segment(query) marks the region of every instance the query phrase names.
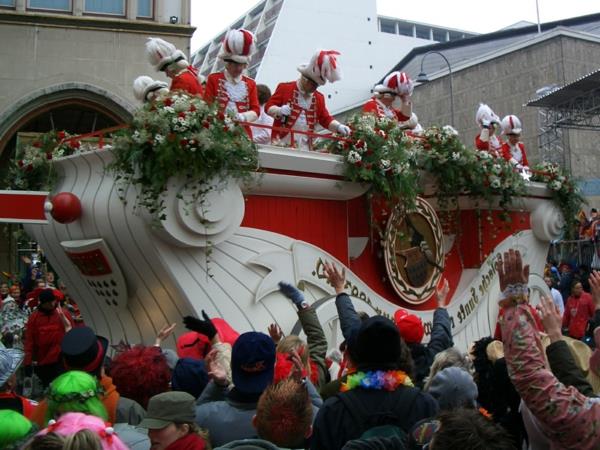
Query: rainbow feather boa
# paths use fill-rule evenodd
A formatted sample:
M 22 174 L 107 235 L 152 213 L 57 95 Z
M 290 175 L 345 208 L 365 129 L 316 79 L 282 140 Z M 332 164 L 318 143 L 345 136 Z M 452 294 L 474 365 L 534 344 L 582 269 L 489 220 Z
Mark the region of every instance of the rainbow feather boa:
M 411 379 L 404 371 L 399 370 L 395 371 L 378 371 L 358 372 L 348 376 L 346 382 L 342 383 L 339 391 L 344 392 L 357 388 L 393 391 L 402 385 L 407 386 L 414 387 Z

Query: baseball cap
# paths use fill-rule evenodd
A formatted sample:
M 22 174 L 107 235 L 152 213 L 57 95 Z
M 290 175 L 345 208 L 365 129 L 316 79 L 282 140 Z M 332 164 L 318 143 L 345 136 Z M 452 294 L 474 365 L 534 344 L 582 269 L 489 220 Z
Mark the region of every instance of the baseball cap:
M 409 313 L 403 309 L 398 309 L 394 315 L 394 321 L 404 341 L 408 343 L 419 343 L 422 341 L 424 334 L 424 329 L 422 321 L 418 316 Z
M 231 366 L 233 383 L 238 390 L 244 393 L 260 393 L 273 381 L 276 352 L 275 345 L 270 337 L 263 333 L 257 332 L 247 332 L 240 335 L 233 346 L 232 351 Z

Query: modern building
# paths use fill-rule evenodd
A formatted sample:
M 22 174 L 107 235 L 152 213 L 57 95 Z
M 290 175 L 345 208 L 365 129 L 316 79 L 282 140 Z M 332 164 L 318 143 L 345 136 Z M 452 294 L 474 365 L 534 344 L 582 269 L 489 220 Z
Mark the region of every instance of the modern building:
M 132 82 L 138 75 L 147 74 L 155 78 L 164 78 L 162 74 L 156 73 L 148 62 L 144 46 L 148 36 L 162 37 L 189 53 L 189 44 L 194 28 L 190 26 L 190 0 L 0 0 L 0 120 L 0 174 L 6 167 L 6 163 L 14 154 L 18 132 L 44 132 L 53 129 L 79 134 L 126 122 L 139 104 L 133 97 Z M 5 263 L 9 254 L 5 239 L 0 239 L 0 267 L 9 269 L 13 266 Z
M 414 47 L 437 42 L 450 42 L 476 35 L 465 31 L 401 20 L 377 15 L 376 0 L 347 1 L 341 0 L 263 0 L 194 53 L 194 64 L 204 76 L 223 68 L 223 63 L 217 58 L 223 38 L 229 29 L 245 28 L 255 33 L 257 40 L 257 50 L 248 67 L 249 76 L 274 89 L 279 82 L 292 80 L 297 77 L 296 67 L 309 59 L 316 49 L 335 49 L 341 53 L 339 60 L 343 75 L 343 80 L 321 89 L 328 99 L 328 108 L 334 113 L 368 97 L 375 82 Z

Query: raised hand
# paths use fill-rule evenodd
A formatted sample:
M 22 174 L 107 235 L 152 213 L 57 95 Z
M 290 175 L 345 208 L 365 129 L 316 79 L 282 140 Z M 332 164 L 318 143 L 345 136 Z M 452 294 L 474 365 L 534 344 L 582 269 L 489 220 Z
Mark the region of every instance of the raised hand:
M 283 281 L 279 282 L 279 288 L 280 292 L 292 301 L 296 305 L 298 309 L 302 309 L 302 305 L 305 300 L 303 295 L 301 291 L 292 285 Z
M 205 335 L 212 341 L 217 333 L 216 329 L 212 322 L 203 309 L 202 314 L 204 320 L 202 320 L 192 316 L 186 316 L 183 318 L 183 322 L 186 328 L 192 331 L 196 331 L 197 332 Z
M 560 340 L 562 336 L 561 328 L 562 326 L 562 317 L 558 308 L 550 298 L 546 296 L 542 296 L 540 305 L 537 307 L 541 314 L 541 320 L 545 330 L 552 342 Z
M 160 346 L 162 342 L 163 341 L 169 337 L 173 333 L 176 326 L 175 322 L 171 325 L 167 324 L 161 328 L 161 329 L 158 333 L 155 340 L 155 346 Z
M 500 287 L 503 296 L 500 301 L 500 306 L 505 306 L 516 303 L 521 303 L 527 301 L 527 285 L 529 277 L 529 265 L 523 266 L 522 259 L 519 250 L 509 249 L 509 251 L 504 253 L 504 257 L 499 256 L 496 262 L 496 269 L 499 277 Z
M 594 271 L 590 275 L 589 280 L 591 291 L 595 305 L 595 309 L 600 309 L 600 272 Z
M 444 308 L 446 305 L 446 300 L 450 289 L 449 288 L 449 283 L 447 279 L 445 278 L 444 277 L 440 286 L 436 288 L 436 294 L 437 304 L 438 308 Z
M 344 268 L 340 271 L 333 263 L 325 262 L 324 265 L 324 271 L 327 278 L 329 282 L 334 288 L 337 294 L 344 292 L 346 281 L 346 273 Z
M 205 363 L 207 372 L 209 376 L 214 382 L 216 384 L 220 386 L 224 386 L 228 385 L 227 374 L 226 370 L 217 362 L 218 349 L 214 348 L 206 355 L 205 359 Z
M 278 325 L 274 323 L 270 324 L 268 328 L 268 332 L 270 336 L 276 345 L 283 339 L 284 335 L 284 334 L 279 325 Z

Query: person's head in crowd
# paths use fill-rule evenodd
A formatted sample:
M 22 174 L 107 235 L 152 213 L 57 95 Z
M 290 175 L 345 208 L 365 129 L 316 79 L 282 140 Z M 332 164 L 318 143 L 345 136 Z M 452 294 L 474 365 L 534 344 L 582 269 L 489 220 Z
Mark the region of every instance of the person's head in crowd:
M 51 421 L 45 429 L 41 431 L 38 436 L 43 436 L 49 434 L 53 434 L 63 439 L 63 450 L 127 450 L 128 448 L 121 440 L 110 424 L 98 417 L 81 413 L 71 412 L 63 415 L 55 421 Z
M 36 430 L 35 426 L 25 417 L 21 414 L 12 410 L 7 409 L 3 410 L 0 410 L 0 449 L 20 448 L 25 442 Z
M 549 276 L 545 276 L 544 279 L 545 282 L 548 287 L 548 288 L 552 288 L 554 285 L 554 283 L 553 279 Z
M 195 422 L 195 398 L 185 392 L 172 391 L 159 394 L 154 396 L 149 400 L 146 416 L 139 425 L 139 427 L 148 429 L 148 436 L 151 442 L 151 450 L 163 450 L 180 439 L 184 439 L 191 444 L 197 444 L 206 441 L 206 436 L 199 428 Z M 198 447 L 185 447 L 182 444 L 181 448 L 200 448 Z
M 594 220 L 598 218 L 598 210 L 595 208 L 591 208 L 590 213 L 590 220 Z
M 55 276 L 54 272 L 50 271 L 47 271 L 45 277 L 45 281 L 46 285 L 48 285 L 53 286 L 56 280 L 55 281 Z
M 423 390 L 427 391 L 433 377 L 441 371 L 449 367 L 458 367 L 470 373 L 472 369 L 472 364 L 465 354 L 464 354 L 454 346 L 436 354 L 432 363 L 429 374 L 425 383 Z
M 559 265 L 559 270 L 561 274 L 568 273 L 572 271 L 572 268 L 570 264 L 564 261 Z
M 268 86 L 263 84 L 257 84 L 257 91 L 259 104 L 262 106 L 263 105 L 269 100 L 272 94 Z
M 477 408 L 478 389 L 470 373 L 458 367 L 449 367 L 440 371 L 432 378 L 428 388 L 428 393 L 437 400 L 441 411 L 453 410 L 459 408 Z
M 414 364 L 409 350 L 401 337 L 398 329 L 392 321 L 382 316 L 373 316 L 362 322 L 355 334 L 348 344 L 351 358 L 357 369 L 365 371 L 370 370 L 401 370 L 412 376 L 414 369 Z
M 24 358 L 24 352 L 18 349 L 8 348 L 0 348 L 0 392 L 12 392 L 17 385 L 16 378 L 16 373 Z
M 253 423 L 260 438 L 264 439 L 282 448 L 305 448 L 305 442 L 312 432 L 312 420 L 313 412 L 310 398 L 305 384 L 293 378 L 287 378 L 266 388 L 260 397 L 257 406 L 256 414 L 253 419 Z
M 39 288 L 43 289 L 47 287 L 45 281 L 41 279 L 39 279 L 36 283 L 36 288 Z
M 424 327 L 422 321 L 418 316 L 409 313 L 403 309 L 398 309 L 394 315 L 394 321 L 398 329 L 403 340 L 408 344 L 420 344 L 424 335 Z
M 440 414 L 438 418 L 440 426 L 429 445 L 429 450 L 514 450 L 514 445 L 508 433 L 501 427 L 485 417 L 476 410 L 465 408 L 452 410 Z
M 19 285 L 17 284 L 15 284 L 11 286 L 9 290 L 10 296 L 14 298 L 14 299 L 18 299 L 21 295 L 21 289 Z
M 195 398 L 198 398 L 208 383 L 209 382 L 209 378 L 204 361 L 191 358 L 179 358 L 172 373 L 171 382 L 171 387 L 173 391 L 180 391 L 187 392 Z
M 68 371 L 51 382 L 47 396 L 48 406 L 46 416 L 46 420 L 54 419 L 68 412 L 79 412 L 96 416 L 104 420 L 108 420 L 108 414 L 99 396 L 102 391 L 97 379 L 88 373 L 80 371 Z
M 243 393 L 250 394 L 261 394 L 267 386 L 272 383 L 274 375 L 274 368 L 276 356 L 276 349 L 272 339 L 268 335 L 258 332 L 246 332 L 239 336 L 232 348 L 231 364 L 232 378 L 235 389 Z
M 53 432 L 48 433 L 43 435 L 38 435 L 33 438 L 24 448 L 24 450 L 63 450 L 64 445 L 65 441 L 64 437 Z
M 61 345 L 61 353 L 64 365 L 67 370 L 78 370 L 86 372 L 98 378 L 101 378 L 103 363 L 108 347 L 108 339 L 96 335 L 92 329 L 84 326 L 74 328 L 67 332 L 63 338 Z
M 39 302 L 38 309 L 45 313 L 49 313 L 55 310 L 57 306 L 57 300 L 52 289 L 43 289 L 39 294 L 38 298 Z M 40 287 L 45 287 L 45 284 L 42 286 Z
M 572 287 L 571 289 L 571 293 L 574 298 L 579 298 L 583 292 L 583 287 L 581 282 L 579 281 L 575 281 L 577 282 L 574 282 Z
M 290 356 L 294 350 L 300 357 L 305 373 L 315 385 L 318 381 L 318 370 L 314 362 L 309 356 L 308 348 L 306 344 L 302 339 L 295 335 L 290 335 L 284 337 L 277 345 L 276 349 L 277 353 L 276 364 L 275 369 L 274 382 L 278 382 L 289 376 L 293 366 L 290 359 Z
M 159 394 L 168 390 L 171 379 L 171 372 L 166 359 L 159 347 L 150 347 L 138 345 L 117 355 L 111 362 L 110 375 L 120 395 L 134 400 L 146 409 L 150 397 Z
M 211 346 L 210 339 L 205 335 L 194 331 L 190 331 L 181 335 L 177 340 L 176 346 L 177 350 L 177 356 L 180 358 L 193 358 L 199 360 L 204 359 L 210 350 Z
M 3 282 L 1 283 L 0 284 L 0 294 L 2 297 L 3 298 L 9 295 L 9 288 L 8 283 L 4 282 Z

